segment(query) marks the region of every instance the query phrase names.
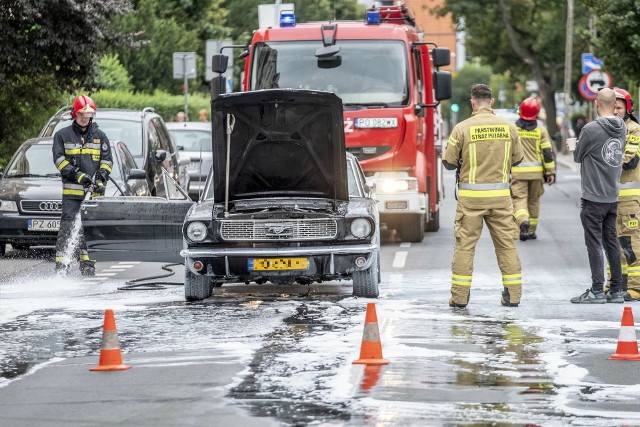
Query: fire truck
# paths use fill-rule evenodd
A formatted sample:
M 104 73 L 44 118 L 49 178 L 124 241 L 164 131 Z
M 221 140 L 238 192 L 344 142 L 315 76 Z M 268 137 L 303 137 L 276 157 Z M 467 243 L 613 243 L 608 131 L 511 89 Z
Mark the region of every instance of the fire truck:
M 437 231 L 439 227 L 439 208 L 443 196 L 441 155 L 443 135 L 439 101 L 451 98 L 451 73 L 437 69 L 450 63 L 450 51 L 425 40 L 410 11 L 403 5 L 369 9 L 363 21 L 340 21 L 296 23 L 293 12 L 281 11 L 279 26 L 260 29 L 254 32 L 251 43 L 240 56 L 245 58 L 243 89 L 247 91 L 275 88 L 303 89 L 334 92 L 342 99 L 344 111 L 344 129 L 347 149 L 358 158 L 370 184 L 375 190 L 381 221 L 390 229 L 397 229 L 403 241 L 422 242 L 425 231 Z M 213 72 L 225 72 L 227 60 L 223 55 L 215 55 L 212 62 Z M 224 85 L 220 75 L 212 83 L 212 96 Z

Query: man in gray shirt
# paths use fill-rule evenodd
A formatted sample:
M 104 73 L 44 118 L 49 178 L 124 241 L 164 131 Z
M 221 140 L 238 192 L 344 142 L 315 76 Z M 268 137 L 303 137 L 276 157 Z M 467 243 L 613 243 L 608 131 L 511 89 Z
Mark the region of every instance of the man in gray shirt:
M 584 126 L 574 153 L 574 161 L 581 164 L 581 221 L 583 226 L 592 278 L 592 286 L 579 296 L 570 299 L 572 303 L 623 303 L 621 261 L 616 234 L 616 212 L 622 161 L 627 130 L 623 120 L 614 116 L 615 92 L 611 89 L 605 88 L 599 91 L 595 102 L 598 118 Z M 603 291 L 604 279 L 604 269 L 603 246 L 609 262 L 611 273 L 610 295 L 605 295 Z

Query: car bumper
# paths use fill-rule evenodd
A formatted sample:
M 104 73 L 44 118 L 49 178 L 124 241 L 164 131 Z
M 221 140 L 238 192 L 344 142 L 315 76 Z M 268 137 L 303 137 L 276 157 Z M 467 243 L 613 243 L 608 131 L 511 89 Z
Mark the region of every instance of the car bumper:
M 382 218 L 383 215 L 404 215 L 427 214 L 427 201 L 424 194 L 416 193 L 376 193 L 376 198 L 378 202 L 378 210 Z
M 362 245 L 339 245 L 322 247 L 288 248 L 222 248 L 218 249 L 194 248 L 183 249 L 179 254 L 185 258 L 185 265 L 195 274 L 201 274 L 226 279 L 246 280 L 250 278 L 254 280 L 256 276 L 268 277 L 281 276 L 289 276 L 302 277 L 314 280 L 347 277 L 355 271 L 368 269 L 372 265 L 373 259 L 372 254 L 380 248 L 377 244 L 364 244 Z M 249 270 L 249 260 L 256 258 L 307 258 L 307 266 L 306 270 Z M 204 267 L 198 271 L 194 267 L 194 263 L 200 261 Z M 362 258 L 359 266 L 355 265 L 358 258 Z
M 59 220 L 61 217 L 49 216 L 33 216 L 4 214 L 0 216 L 0 242 L 9 243 L 35 245 L 54 245 L 57 239 L 57 231 L 33 231 L 28 229 L 28 219 L 53 220 Z

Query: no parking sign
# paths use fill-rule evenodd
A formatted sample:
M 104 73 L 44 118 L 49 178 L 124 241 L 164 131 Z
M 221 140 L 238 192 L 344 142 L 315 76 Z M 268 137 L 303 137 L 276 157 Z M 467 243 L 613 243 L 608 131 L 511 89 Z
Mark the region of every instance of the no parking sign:
M 593 70 L 581 78 L 578 87 L 580 94 L 586 99 L 591 101 L 596 99 L 598 90 L 605 87 L 611 87 L 612 83 L 612 79 L 610 73 L 597 70 Z

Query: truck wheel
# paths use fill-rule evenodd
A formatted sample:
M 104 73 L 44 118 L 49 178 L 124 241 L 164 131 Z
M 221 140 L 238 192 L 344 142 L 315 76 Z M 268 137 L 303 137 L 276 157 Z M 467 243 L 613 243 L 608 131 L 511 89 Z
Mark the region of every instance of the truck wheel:
M 354 271 L 352 276 L 353 284 L 353 296 L 369 298 L 377 298 L 379 294 L 379 254 L 377 250 L 372 255 L 374 258 L 371 266 L 365 270 Z
M 431 232 L 435 232 L 439 230 L 439 216 L 440 210 L 437 210 L 436 212 L 432 214 L 431 219 L 428 221 L 426 231 Z
M 194 274 L 185 266 L 185 278 L 184 282 L 185 296 L 185 301 L 199 301 L 211 296 L 213 287 L 211 281 L 208 276 Z
M 399 230 L 401 238 L 404 242 L 414 242 L 418 243 L 423 241 L 424 235 L 424 215 L 415 215 L 413 216 L 407 216 L 406 220 L 402 222 L 399 226 Z

